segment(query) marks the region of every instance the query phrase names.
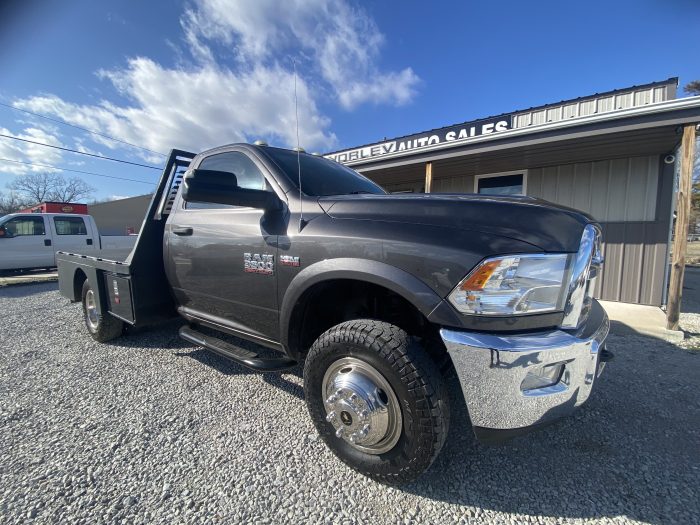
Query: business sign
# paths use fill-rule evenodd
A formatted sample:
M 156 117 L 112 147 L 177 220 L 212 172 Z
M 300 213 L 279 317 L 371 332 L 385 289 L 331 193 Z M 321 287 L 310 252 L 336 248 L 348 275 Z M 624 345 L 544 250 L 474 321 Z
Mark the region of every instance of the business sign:
M 375 159 L 393 153 L 416 153 L 425 148 L 439 144 L 461 141 L 479 136 L 498 133 L 510 129 L 512 120 L 511 115 L 503 115 L 493 119 L 484 119 L 438 129 L 382 142 L 372 144 L 358 148 L 336 152 L 325 155 L 325 157 L 341 163 Z

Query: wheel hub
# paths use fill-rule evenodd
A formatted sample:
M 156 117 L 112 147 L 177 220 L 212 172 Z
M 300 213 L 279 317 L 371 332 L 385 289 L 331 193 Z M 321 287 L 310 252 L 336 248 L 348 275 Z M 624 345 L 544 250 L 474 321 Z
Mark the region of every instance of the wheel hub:
M 87 291 L 85 298 L 87 318 L 88 325 L 93 331 L 97 330 L 99 318 L 98 315 L 95 295 L 92 289 Z
M 336 431 L 336 436 L 351 444 L 356 448 L 365 452 L 375 454 L 383 453 L 394 447 L 400 435 L 402 426 L 400 408 L 398 401 L 389 383 L 374 367 L 356 358 L 344 358 L 331 365 L 324 376 L 323 387 L 324 403 L 327 415 L 327 421 L 332 424 Z

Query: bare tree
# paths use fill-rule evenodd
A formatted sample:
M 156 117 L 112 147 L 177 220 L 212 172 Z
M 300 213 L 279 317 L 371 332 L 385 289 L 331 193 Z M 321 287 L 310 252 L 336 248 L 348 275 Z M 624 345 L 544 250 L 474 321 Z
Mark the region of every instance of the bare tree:
M 94 193 L 95 189 L 80 178 L 78 177 L 72 177 L 68 179 L 60 177 L 61 180 L 57 182 L 52 190 L 51 196 L 51 200 L 62 202 L 73 202 L 89 198 Z
M 0 216 L 16 212 L 28 206 L 28 204 L 20 195 L 15 192 L 10 192 L 7 196 L 0 191 Z
M 690 95 L 700 95 L 700 80 L 695 80 L 690 82 L 684 86 L 684 91 Z
M 34 173 L 16 177 L 12 182 L 7 185 L 9 189 L 20 194 L 34 204 L 50 200 L 50 192 L 54 185 L 54 178 L 57 175 L 46 173 Z
M 8 188 L 19 194 L 33 204 L 49 201 L 70 202 L 88 198 L 92 195 L 95 189 L 84 181 L 78 177 L 67 178 L 59 174 L 43 173 L 34 173 L 18 177 L 8 184 Z

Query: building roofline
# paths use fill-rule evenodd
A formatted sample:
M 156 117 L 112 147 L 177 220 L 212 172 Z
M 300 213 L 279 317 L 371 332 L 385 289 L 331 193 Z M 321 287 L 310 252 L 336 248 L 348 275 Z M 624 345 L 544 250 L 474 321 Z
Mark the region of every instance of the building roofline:
M 97 202 L 90 204 L 87 205 L 89 206 L 93 206 L 105 204 L 121 202 L 125 200 L 136 199 L 138 198 L 149 197 L 149 198 L 153 196 L 153 193 L 148 193 L 139 195 L 134 196 L 126 197 L 120 199 L 116 199 Z
M 418 135 L 427 134 L 447 128 L 486 121 L 494 120 L 503 117 L 514 116 L 523 113 L 545 109 L 560 106 L 566 104 L 576 103 L 629 91 L 666 85 L 673 85 L 678 86 L 678 77 L 671 77 L 662 81 L 656 81 L 644 84 L 636 85 L 579 97 L 527 108 L 515 110 L 494 115 L 456 123 L 444 125 L 439 127 L 410 133 L 402 136 L 387 138 L 371 142 L 356 146 L 352 146 L 341 149 L 323 153 L 322 156 L 333 155 L 347 151 L 359 149 L 389 141 L 397 141 Z
M 567 129 L 588 125 L 605 124 L 617 120 L 648 116 L 684 110 L 697 110 L 697 121 L 700 122 L 700 96 L 693 96 L 631 108 L 537 125 L 520 128 L 514 128 L 497 133 L 477 136 L 432 145 L 413 150 L 389 153 L 370 159 L 362 159 L 344 162 L 348 166 L 357 166 L 370 165 L 379 167 L 385 161 L 405 157 L 416 157 L 428 153 L 454 149 L 459 147 L 487 142 L 497 142 L 522 136 L 550 131 L 563 131 Z M 599 133 L 604 133 L 609 128 L 601 126 Z
M 515 111 L 507 114 L 517 114 L 545 109 L 558 106 L 585 101 L 617 94 L 630 91 L 662 86 L 665 85 L 673 85 L 678 86 L 679 77 L 671 77 L 662 81 L 658 81 L 616 89 L 579 97 L 572 99 L 565 99 L 558 102 L 549 103 L 520 110 Z

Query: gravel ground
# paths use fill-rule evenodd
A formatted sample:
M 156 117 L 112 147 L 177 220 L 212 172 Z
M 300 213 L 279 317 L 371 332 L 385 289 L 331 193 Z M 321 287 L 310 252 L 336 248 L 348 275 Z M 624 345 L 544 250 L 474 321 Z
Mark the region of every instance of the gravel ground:
M 700 512 L 700 356 L 653 338 L 611 335 L 609 345 L 616 354 L 589 401 L 575 416 L 499 448 L 477 445 L 466 425 L 466 413 L 454 382 L 450 386 L 454 404 L 451 434 L 440 458 L 419 481 L 397 490 L 371 481 L 346 468 L 322 445 L 307 415 L 298 371 L 282 375 L 257 375 L 177 339 L 175 325 L 128 336 L 110 344 L 95 344 L 83 327 L 80 308 L 58 295 L 55 284 L 38 284 L 0 289 L 0 364 L 0 522 L 7 523 L 47 522 L 52 523 L 229 523 L 233 522 L 436 523 L 697 523 Z

